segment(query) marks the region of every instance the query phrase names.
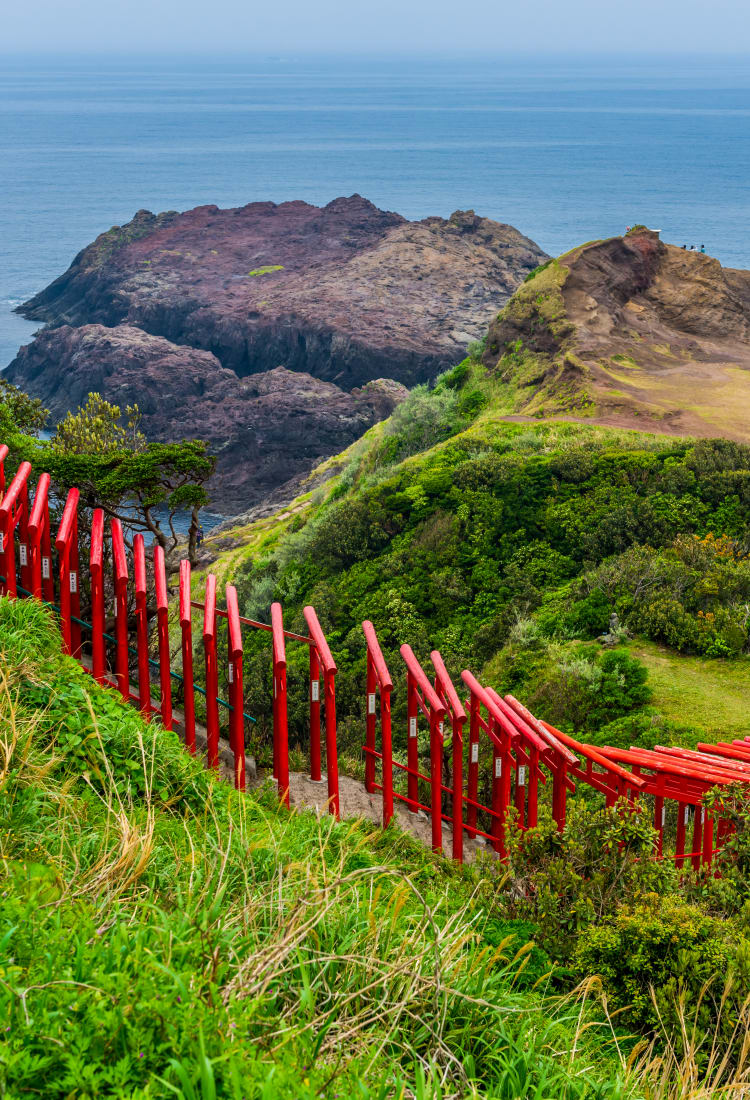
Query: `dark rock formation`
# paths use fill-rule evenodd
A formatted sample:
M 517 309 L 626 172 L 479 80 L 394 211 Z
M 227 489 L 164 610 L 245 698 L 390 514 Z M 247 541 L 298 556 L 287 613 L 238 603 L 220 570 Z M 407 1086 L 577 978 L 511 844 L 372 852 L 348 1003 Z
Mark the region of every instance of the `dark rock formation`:
M 538 247 L 512 227 L 459 211 L 447 220 L 435 217 L 417 223 L 380 210 L 359 196 L 334 200 L 322 209 L 302 202 L 252 204 L 235 210 L 206 206 L 180 214 L 139 212 L 128 225 L 107 231 L 77 256 L 69 270 L 19 310 L 25 317 L 54 324 L 129 324 L 176 342 L 209 351 L 241 377 L 283 365 L 350 388 L 377 377 L 393 377 L 411 386 L 454 364 L 463 356 L 467 342 L 483 337 L 490 319 L 526 274 L 545 257 Z
M 376 379 L 394 379 L 409 386 L 432 377 L 462 359 L 469 341 L 483 337 L 488 323 L 524 276 L 545 257 L 537 246 L 514 229 L 464 211 L 413 223 L 353 195 L 320 208 L 301 202 L 252 204 L 227 211 L 208 205 L 184 213 L 140 211 L 129 224 L 106 231 L 76 257 L 68 270 L 18 311 L 50 325 L 11 363 L 6 376 L 46 402 L 56 418 L 95 390 L 120 404 L 137 403 L 144 413 L 144 429 L 151 438 L 199 437 L 208 439 L 219 452 L 219 478 L 213 490 L 218 506 L 249 508 L 271 490 L 349 444 L 377 418 L 388 415 L 401 390 L 356 391 Z
M 330 383 L 280 367 L 242 379 L 223 367 L 211 353 L 173 344 L 131 326 L 86 325 L 43 330 L 30 346 L 22 349 L 7 372 L 9 379 L 43 396 L 56 421 L 85 401 L 90 390 L 123 407 L 137 403 L 143 415 L 141 428 L 150 440 L 198 438 L 207 440 L 219 460 L 211 488 L 214 506 L 236 512 L 260 501 L 284 483 L 301 476 L 330 454 L 342 451 L 374 423 L 387 416 L 408 391 L 392 380 L 376 380 L 349 394 Z

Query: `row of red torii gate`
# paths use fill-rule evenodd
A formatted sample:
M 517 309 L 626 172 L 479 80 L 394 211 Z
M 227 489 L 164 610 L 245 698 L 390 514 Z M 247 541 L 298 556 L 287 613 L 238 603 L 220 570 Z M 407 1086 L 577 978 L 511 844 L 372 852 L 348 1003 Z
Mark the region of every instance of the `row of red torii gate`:
M 244 711 L 243 630 L 269 632 L 273 703 L 273 772 L 281 801 L 289 805 L 289 746 L 286 644 L 305 645 L 309 651 L 307 751 L 311 779 L 327 782 L 329 812 L 340 813 L 335 684 L 337 667 L 313 606 L 305 608 L 306 636 L 285 630 L 281 604 L 271 605 L 269 624 L 240 616 L 236 588 L 227 583 L 220 608 L 215 575 L 207 575 L 201 601 L 193 599 L 190 563 L 180 561 L 177 607 L 180 640 L 173 639 L 176 668 L 172 668 L 169 596 L 164 551 L 158 545 L 148 552 L 140 533 L 127 548 L 121 523 L 98 508 L 87 516 L 88 528 L 79 532 L 79 492 L 70 488 L 55 532 L 51 527 L 49 474 L 35 475 L 29 462 L 21 462 L 6 486 L 7 447 L 0 444 L 0 596 L 41 599 L 57 611 L 65 652 L 78 659 L 97 681 L 116 690 L 148 718 L 158 715 L 166 728 L 176 730 L 189 753 L 204 745 L 207 767 L 219 768 L 220 756 L 231 759 L 237 789 L 246 788 L 246 728 L 254 719 Z M 536 826 L 540 799 L 547 800 L 558 829 L 565 828 L 567 798 L 579 785 L 602 796 L 607 806 L 646 807 L 653 819 L 656 858 L 673 858 L 678 867 L 709 868 L 731 829 L 728 821 L 705 808 L 703 798 L 712 788 L 750 782 L 750 739 L 699 745 L 693 750 L 657 745 L 653 751 L 588 746 L 536 717 L 510 694 L 503 696 L 465 669 L 454 683 L 438 650 L 431 652 L 429 673 L 406 642 L 399 648 L 406 691 L 406 751 L 394 751 L 391 713 L 394 682 L 371 622 L 362 623 L 367 654 L 364 745 L 365 789 L 382 794 L 382 824 L 387 827 L 400 800 L 409 812 L 429 815 L 433 849 L 443 851 L 443 825 L 450 827 L 452 859 L 463 861 L 466 838 L 481 840 L 502 859 L 507 855 L 507 828 L 511 814 L 522 831 Z M 220 668 L 225 669 L 228 700 L 219 695 Z M 226 656 L 218 651 L 226 636 Z

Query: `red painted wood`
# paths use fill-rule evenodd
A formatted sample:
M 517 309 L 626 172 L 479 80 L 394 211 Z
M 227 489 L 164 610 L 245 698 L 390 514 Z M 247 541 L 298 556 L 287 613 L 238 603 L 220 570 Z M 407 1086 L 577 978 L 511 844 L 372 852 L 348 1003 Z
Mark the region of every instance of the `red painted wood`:
M 303 612 L 312 640 L 317 650 L 323 671 L 326 738 L 326 771 L 328 783 L 328 801 L 330 813 L 338 819 L 340 815 L 340 804 L 337 747 L 335 680 L 337 668 L 313 606 L 305 606 Z
M 5 594 L 14 599 L 17 595 L 17 568 L 15 548 L 15 535 L 17 528 L 19 535 L 19 557 L 28 559 L 28 480 L 32 470 L 30 462 L 24 461 L 20 465 L 0 503 L 0 576 L 5 577 L 0 583 L 0 594 Z M 28 589 L 29 585 L 24 582 L 24 568 L 26 568 L 26 580 L 28 580 L 28 567 L 21 564 L 21 584 Z M 79 491 L 75 490 L 75 499 Z M 24 554 L 20 553 L 24 546 Z
M 282 608 L 278 602 L 271 605 L 272 642 L 273 647 L 274 705 L 274 757 L 276 764 L 276 775 L 279 798 L 286 806 L 290 806 L 289 791 L 288 715 L 286 656 Z
M 154 572 L 156 595 L 160 682 L 160 709 L 164 727 L 171 730 L 173 722 L 168 617 L 168 597 L 164 550 L 160 545 L 154 545 Z
M 206 698 L 207 763 L 210 768 L 218 770 L 219 715 L 218 708 L 218 672 L 216 626 L 216 576 L 209 573 L 206 578 L 203 631 L 203 641 L 205 658 Z
M 50 579 L 51 569 L 51 558 L 48 549 L 44 578 L 42 558 L 45 552 L 45 535 L 47 548 L 49 547 L 50 536 L 49 529 L 49 506 L 48 501 L 50 478 L 49 473 L 43 473 L 39 479 L 34 496 L 34 500 L 28 523 L 30 582 L 29 588 L 33 596 L 38 599 L 47 598 L 44 593 L 45 588 L 44 581 Z
M 127 598 L 128 572 L 122 527 L 119 519 L 112 518 L 110 524 L 113 554 L 115 601 L 115 635 L 116 639 L 115 670 L 118 689 L 125 700 L 130 698 L 129 685 Z
M 235 789 L 244 791 L 246 787 L 246 768 L 244 718 L 243 663 L 243 646 L 236 587 L 227 584 L 226 589 L 226 598 L 228 617 L 230 688 L 230 703 L 232 707 L 230 714 L 230 741 L 234 757 L 234 769 Z
M 183 690 L 184 734 L 186 748 L 194 756 L 196 752 L 195 729 L 195 701 L 192 636 L 191 571 L 190 562 L 184 559 L 180 564 L 180 581 L 179 612 L 181 631 Z
M 150 718 L 151 710 L 149 648 L 147 601 L 147 577 L 144 536 L 139 533 L 134 538 L 133 549 L 136 625 L 136 640 L 138 675 L 139 702 L 140 710 L 145 717 Z
M 320 719 L 321 705 L 320 660 L 315 645 L 310 645 L 309 650 L 310 743 L 310 776 L 313 781 L 319 782 L 322 776 L 321 765 L 321 724 Z
M 92 519 L 89 566 L 91 587 L 92 643 L 92 671 L 95 678 L 99 683 L 105 683 L 105 641 L 104 637 L 105 619 L 104 596 L 104 573 L 103 569 L 104 553 L 104 511 L 100 508 L 94 511 Z

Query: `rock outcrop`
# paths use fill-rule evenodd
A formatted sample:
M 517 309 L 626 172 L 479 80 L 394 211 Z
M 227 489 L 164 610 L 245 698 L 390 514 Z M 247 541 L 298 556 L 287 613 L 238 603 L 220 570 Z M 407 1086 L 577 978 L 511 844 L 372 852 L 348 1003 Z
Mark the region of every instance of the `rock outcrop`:
M 516 411 L 530 415 L 571 414 L 615 425 L 701 436 L 720 434 L 742 440 L 750 439 L 750 272 L 724 268 L 712 257 L 663 243 L 655 232 L 640 228 L 620 237 L 585 245 L 549 263 L 523 284 L 489 328 L 484 361 L 516 386 Z
M 68 271 L 18 310 L 27 318 L 55 325 L 128 324 L 180 344 L 209 351 L 241 378 L 283 365 L 350 389 L 377 377 L 391 377 L 411 386 L 456 363 L 463 355 L 468 342 L 483 337 L 490 319 L 526 274 L 545 258 L 540 249 L 515 229 L 466 212 L 414 222 L 381 210 L 359 196 L 334 200 L 322 209 L 303 202 L 259 203 L 225 211 L 210 205 L 179 214 L 139 212 L 129 224 L 106 232 L 77 256 Z
M 42 396 L 56 421 L 85 401 L 92 390 L 122 407 L 137 403 L 143 416 L 141 428 L 149 439 L 202 438 L 217 456 L 217 472 L 210 487 L 215 506 L 235 513 L 265 498 L 280 486 L 306 473 L 323 459 L 346 448 L 375 422 L 387 416 L 408 391 L 393 380 L 377 380 L 349 393 L 328 382 L 280 367 L 241 379 L 208 352 L 174 344 L 129 325 L 87 325 L 43 330 L 31 345 L 21 350 L 8 373 L 11 380 Z
M 144 414 L 144 429 L 151 438 L 206 437 L 219 454 L 219 475 L 212 489 L 215 507 L 245 509 L 320 459 L 345 448 L 375 420 L 388 414 L 407 386 L 427 380 L 461 360 L 470 341 L 484 337 L 488 323 L 523 278 L 546 257 L 537 246 L 514 229 L 465 211 L 412 223 L 355 195 L 320 208 L 302 202 L 256 203 L 229 211 L 206 205 L 184 213 L 140 211 L 129 224 L 106 231 L 76 257 L 68 270 L 18 311 L 49 326 L 9 365 L 7 377 L 46 402 L 57 419 L 95 390 L 120 404 L 137 403 Z M 369 385 L 379 378 L 396 380 L 390 387 Z

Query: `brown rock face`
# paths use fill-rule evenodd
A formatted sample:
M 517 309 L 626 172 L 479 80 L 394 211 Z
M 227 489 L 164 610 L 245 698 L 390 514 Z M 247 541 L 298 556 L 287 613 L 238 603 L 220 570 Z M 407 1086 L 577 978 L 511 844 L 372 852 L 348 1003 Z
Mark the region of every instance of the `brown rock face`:
M 375 421 L 388 415 L 408 386 L 428 379 L 462 359 L 469 341 L 483 337 L 490 318 L 545 254 L 514 229 L 467 212 L 412 223 L 355 195 L 320 208 L 302 202 L 258 203 L 226 211 L 210 205 L 183 213 L 139 211 L 130 223 L 102 234 L 76 257 L 68 271 L 18 311 L 50 325 L 11 363 L 6 377 L 44 400 L 57 419 L 95 390 L 121 405 L 137 403 L 144 414 L 144 431 L 153 439 L 205 437 L 220 457 L 213 504 L 224 509 L 247 509 L 318 461 L 345 448 Z
M 513 228 L 467 213 L 410 223 L 398 214 L 381 211 L 358 195 L 319 208 L 302 202 L 254 203 L 236 210 L 205 206 L 180 214 L 139 212 L 128 225 L 109 230 L 81 252 L 66 273 L 18 310 L 28 318 L 56 324 L 129 324 L 177 343 L 209 351 L 241 377 L 282 365 L 351 388 L 377 377 L 392 377 L 411 386 L 454 364 L 463 356 L 467 342 L 482 337 L 491 318 L 524 276 L 545 257 L 539 248 Z
M 243 379 L 223 367 L 211 353 L 173 344 L 131 326 L 87 325 L 44 330 L 31 345 L 21 350 L 8 372 L 9 379 L 44 397 L 56 421 L 85 401 L 92 390 L 122 407 L 137 403 L 143 415 L 142 430 L 153 440 L 199 438 L 207 440 L 217 457 L 217 471 L 211 486 L 213 505 L 234 513 L 255 504 L 287 482 L 300 477 L 326 456 L 344 449 L 373 424 L 388 415 L 408 390 L 391 380 L 377 380 L 350 394 L 330 383 L 280 367 Z
M 582 247 L 560 258 L 521 287 L 490 327 L 485 361 L 519 382 L 518 411 L 531 414 L 574 413 L 605 423 L 702 436 L 722 435 L 743 440 L 750 439 L 750 272 L 725 269 L 712 257 L 662 243 L 656 233 L 645 230 Z

